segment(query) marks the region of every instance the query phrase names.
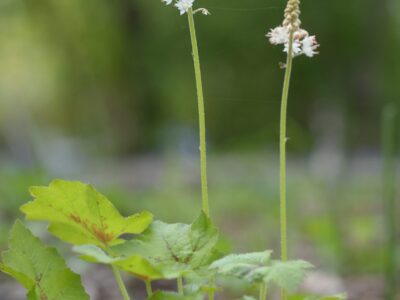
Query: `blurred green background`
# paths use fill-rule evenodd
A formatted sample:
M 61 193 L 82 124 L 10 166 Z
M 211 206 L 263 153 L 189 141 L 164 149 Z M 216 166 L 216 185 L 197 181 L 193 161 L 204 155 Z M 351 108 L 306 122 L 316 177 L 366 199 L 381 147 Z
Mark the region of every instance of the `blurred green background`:
M 29 200 L 28 186 L 46 184 L 54 177 L 83 180 L 95 184 L 126 214 L 141 209 L 152 210 L 158 218 L 168 221 L 190 221 L 200 209 L 196 95 L 187 20 L 174 9 L 153 0 L 1 0 L 0 9 L 0 248 L 6 248 L 7 232 L 14 219 L 21 216 L 18 206 Z M 295 62 L 289 105 L 288 129 L 289 173 L 288 177 L 291 257 L 300 257 L 312 261 L 328 282 L 348 291 L 351 299 L 383 299 L 383 272 L 385 232 L 381 177 L 381 111 L 386 102 L 400 106 L 400 3 L 396 0 L 346 0 L 326 1 L 304 0 L 302 4 L 302 26 L 319 39 L 321 54 L 314 58 L 298 57 Z M 223 233 L 225 248 L 235 252 L 272 248 L 279 253 L 278 202 L 278 145 L 280 97 L 283 73 L 278 64 L 286 58 L 280 48 L 271 46 L 265 38 L 266 31 L 281 23 L 285 0 L 196 0 L 196 7 L 208 7 L 212 16 L 195 15 L 205 87 L 211 210 Z M 0 288 L 9 284 L 5 277 L 0 277 Z M 45 229 L 33 227 L 46 239 Z

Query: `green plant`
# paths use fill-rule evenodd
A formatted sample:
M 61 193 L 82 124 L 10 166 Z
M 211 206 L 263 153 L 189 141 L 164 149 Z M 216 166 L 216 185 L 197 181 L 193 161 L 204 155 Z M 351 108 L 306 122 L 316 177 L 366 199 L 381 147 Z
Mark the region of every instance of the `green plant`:
M 206 296 L 211 300 L 222 285 L 219 280 L 222 277 L 241 280 L 249 286 L 255 286 L 259 291 L 259 300 L 266 300 L 269 287 L 275 286 L 283 290 L 282 298 L 286 300 L 287 292 L 293 293 L 299 288 L 307 270 L 313 266 L 304 260 L 287 260 L 286 224 L 285 169 L 286 109 L 293 56 L 303 53 L 309 56 L 313 56 L 317 47 L 315 39 L 299 28 L 299 1 L 289 0 L 283 25 L 271 31 L 268 35 L 272 43 L 285 44 L 288 54 L 282 101 L 281 136 L 281 217 L 282 251 L 281 260 L 272 260 L 270 250 L 252 253 L 223 255 L 218 249 L 219 231 L 210 219 L 207 186 L 205 120 L 204 104 L 200 65 L 194 22 L 194 13 L 210 14 L 204 7 L 193 11 L 193 0 L 178 0 L 175 4 L 182 14 L 188 14 L 193 53 L 199 112 L 201 174 L 202 188 L 202 210 L 192 224 L 173 223 L 169 224 L 159 221 L 153 221 L 153 215 L 146 211 L 124 218 L 110 201 L 90 185 L 75 181 L 55 180 L 47 186 L 37 186 L 30 189 L 33 200 L 20 208 L 28 220 L 49 222 L 49 232 L 61 240 L 73 245 L 73 249 L 83 260 L 110 266 L 113 271 L 123 299 L 128 300 L 130 297 L 121 277 L 120 270 L 125 272 L 145 283 L 148 299 L 172 300 L 177 299 L 193 300 L 202 299 Z M 88 299 L 77 275 L 68 270 L 60 256 L 52 249 L 45 246 L 18 221 L 11 233 L 9 250 L 4 253 L 0 270 L 14 277 L 28 290 L 28 299 L 33 300 Z M 160 279 L 172 279 L 177 281 L 177 292 L 153 291 L 152 282 Z M 299 294 L 296 299 L 343 299 L 342 296 L 321 297 L 308 298 Z M 172 4 L 173 0 L 162 0 L 168 4 Z M 243 299 L 255 299 L 250 296 L 244 296 Z
M 149 299 L 203 299 L 205 294 L 214 297 L 214 291 L 218 290 L 218 277 L 223 276 L 240 278 L 250 286 L 255 284 L 260 290 L 260 299 L 266 299 L 266 288 L 271 284 L 292 292 L 296 290 L 304 277 L 305 271 L 312 266 L 304 261 L 284 261 L 270 259 L 272 251 L 222 256 L 217 247 L 218 237 L 218 230 L 212 223 L 209 217 L 202 211 L 192 224 L 169 224 L 159 221 L 152 221 L 151 213 L 143 212 L 126 218 L 122 217 L 109 200 L 89 185 L 74 181 L 55 180 L 47 187 L 32 187 L 30 191 L 34 199 L 21 207 L 28 220 L 40 220 L 49 222 L 49 231 L 61 240 L 74 245 L 73 249 L 84 261 L 109 265 L 114 271 L 122 294 L 125 299 L 129 297 L 118 272 L 123 271 L 146 283 Z M 84 299 L 88 298 L 80 284 L 78 276 L 67 270 L 60 256 L 52 249 L 47 248 L 18 221 L 10 234 L 10 249 L 3 254 L 1 270 L 19 280 L 28 290 L 29 299 L 43 299 L 33 297 L 33 293 L 46 295 L 47 299 L 68 299 L 70 290 L 65 285 L 72 285 L 71 292 L 75 293 L 73 299 Z M 178 279 L 178 293 L 153 292 L 151 282 L 159 279 Z M 46 268 L 49 258 L 52 263 L 51 271 Z M 59 293 L 67 293 L 60 298 L 53 297 Z M 128 234 L 138 234 L 137 238 L 130 238 Z M 61 280 L 60 284 L 55 284 L 54 280 Z

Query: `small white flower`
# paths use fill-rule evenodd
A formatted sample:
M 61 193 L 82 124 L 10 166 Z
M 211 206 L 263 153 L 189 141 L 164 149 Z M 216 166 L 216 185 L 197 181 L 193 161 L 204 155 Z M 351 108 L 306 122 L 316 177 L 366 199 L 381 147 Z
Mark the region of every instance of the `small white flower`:
M 210 13 L 207 9 L 203 8 L 200 9 L 200 10 L 202 14 L 208 16 L 206 15 L 210 15 Z
M 288 28 L 281 26 L 279 26 L 275 28 L 270 30 L 270 32 L 266 35 L 269 39 L 270 43 L 275 45 L 279 44 L 283 44 L 288 43 L 290 34 Z
M 170 5 L 171 4 L 173 0 L 163 0 L 161 1 L 166 3 L 166 5 Z
M 304 38 L 309 36 L 308 32 L 305 30 L 300 28 L 298 31 L 294 32 L 293 37 L 294 40 L 300 40 Z
M 305 55 L 309 57 L 313 57 L 316 53 L 317 54 L 319 53 L 316 51 L 319 46 L 319 45 L 316 40 L 316 37 L 314 36 L 309 36 L 307 37 L 306 37 L 301 41 L 302 45 L 302 50 Z
M 192 8 L 194 0 L 178 0 L 178 1 L 175 5 L 179 10 L 181 15 L 182 15 L 188 12 L 189 9 Z M 170 0 L 166 0 L 168 1 Z
M 296 56 L 297 56 L 302 54 L 302 50 L 301 48 L 302 44 L 299 41 L 295 40 L 294 40 L 292 44 L 292 53 L 293 57 Z M 286 44 L 285 42 L 284 52 L 288 53 L 289 51 L 289 42 L 287 42 Z

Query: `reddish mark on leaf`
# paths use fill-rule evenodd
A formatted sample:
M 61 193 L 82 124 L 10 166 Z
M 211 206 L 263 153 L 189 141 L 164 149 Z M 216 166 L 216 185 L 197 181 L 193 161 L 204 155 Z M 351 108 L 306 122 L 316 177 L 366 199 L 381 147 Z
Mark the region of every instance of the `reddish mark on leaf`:
M 77 215 L 71 213 L 69 216 L 73 221 L 79 224 L 82 224 L 83 223 L 80 217 Z
M 96 237 L 100 240 L 105 243 L 107 243 L 113 240 L 114 239 L 114 235 L 112 233 L 108 233 L 101 230 L 97 225 L 93 224 L 92 225 L 92 231 Z
M 101 241 L 104 243 L 108 243 L 114 239 L 114 234 L 105 232 L 106 231 L 104 230 L 108 228 L 108 225 L 104 225 L 104 229 L 98 228 L 100 227 L 95 224 L 90 224 L 89 225 L 87 221 L 81 219 L 78 215 L 74 214 L 71 213 L 69 216 L 74 222 L 81 225 L 90 232 L 94 235 Z
M 40 300 L 48 300 L 48 298 L 42 291 L 40 295 Z

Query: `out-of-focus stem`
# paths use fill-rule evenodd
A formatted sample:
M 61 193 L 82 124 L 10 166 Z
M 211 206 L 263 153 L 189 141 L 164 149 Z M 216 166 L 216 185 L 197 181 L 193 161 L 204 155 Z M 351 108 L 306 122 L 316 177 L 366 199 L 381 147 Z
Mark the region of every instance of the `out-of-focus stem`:
M 383 159 L 383 198 L 386 215 L 386 232 L 387 236 L 386 249 L 386 259 L 385 263 L 386 283 L 385 300 L 394 300 L 396 296 L 396 272 L 397 268 L 396 257 L 396 215 L 395 192 L 395 148 L 396 126 L 396 108 L 393 104 L 389 104 L 384 107 L 382 119 L 382 137 Z

